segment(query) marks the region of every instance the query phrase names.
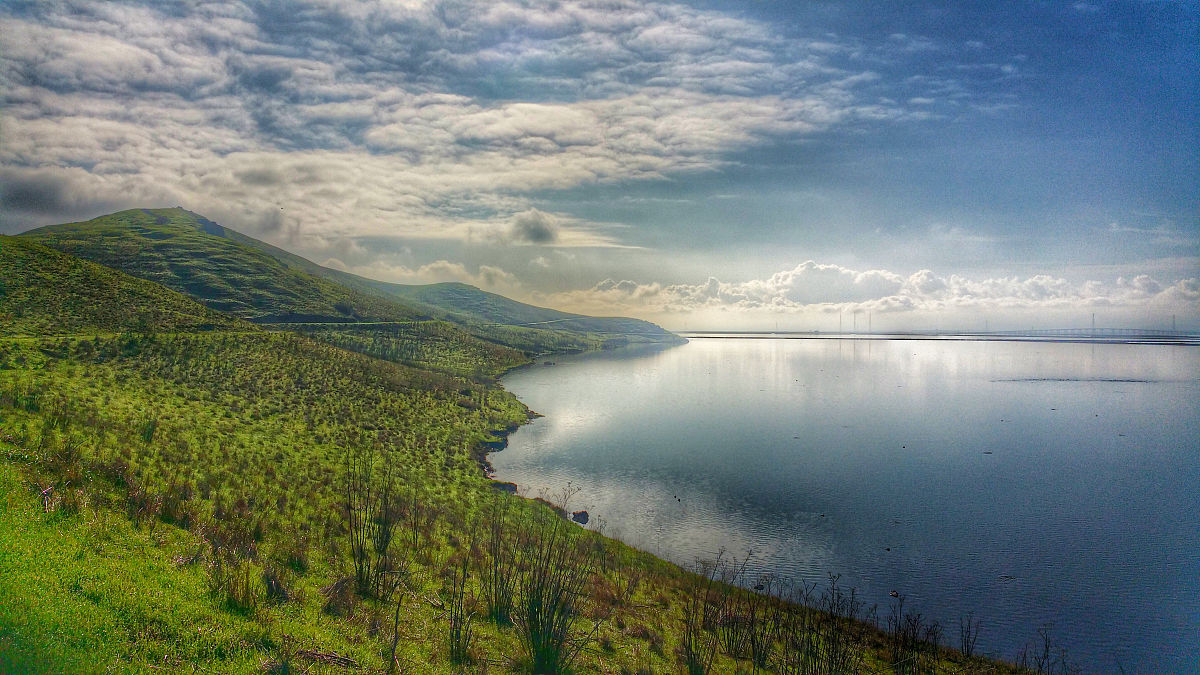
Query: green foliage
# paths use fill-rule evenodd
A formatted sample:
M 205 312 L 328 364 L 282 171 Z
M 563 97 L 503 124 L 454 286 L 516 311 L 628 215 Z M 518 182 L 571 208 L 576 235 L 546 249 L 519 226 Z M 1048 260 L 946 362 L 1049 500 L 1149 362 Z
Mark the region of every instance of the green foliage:
M 553 513 L 531 520 L 519 534 L 516 556 L 518 598 L 514 618 L 533 672 L 553 675 L 567 671 L 589 641 L 599 624 L 595 622 L 588 631 L 580 627 L 585 596 L 584 589 L 591 576 L 598 550 L 591 542 L 567 529 L 572 527 L 565 518 Z
M 143 333 L 226 329 L 253 330 L 252 326 L 210 309 L 160 285 L 141 280 L 18 237 L 0 236 L 0 317 L 0 336 L 26 335 L 33 336 L 128 332 Z
M 0 464 L 0 673 L 140 671 L 134 663 L 179 667 L 186 663 L 206 663 L 221 670 L 251 670 L 256 664 L 263 630 L 238 615 L 226 613 L 209 601 L 201 569 L 174 566 L 170 557 L 187 546 L 191 536 L 180 530 L 137 531 L 125 518 L 101 509 L 67 517 L 57 510 L 47 514 L 12 463 Z
M 44 227 L 23 234 L 18 238 L 37 242 L 192 296 L 208 307 L 256 322 L 313 321 L 317 322 L 398 321 L 420 318 L 419 313 L 398 302 L 343 286 L 326 279 L 288 266 L 262 250 L 230 236 L 231 232 L 205 218 L 180 208 L 128 210 L 83 222 Z
M 394 362 L 442 372 L 479 381 L 491 381 L 507 370 L 527 361 L 525 353 L 471 336 L 459 328 L 445 322 L 422 321 L 379 324 L 293 324 L 288 327 L 314 339 L 348 350 Z

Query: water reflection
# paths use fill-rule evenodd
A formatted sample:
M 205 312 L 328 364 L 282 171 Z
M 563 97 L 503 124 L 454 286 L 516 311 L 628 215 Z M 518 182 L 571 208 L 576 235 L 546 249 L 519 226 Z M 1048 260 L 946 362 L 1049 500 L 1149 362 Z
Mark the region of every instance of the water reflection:
M 755 568 L 812 580 L 832 571 L 883 607 L 890 589 L 901 589 L 913 607 L 950 625 L 969 610 L 986 620 L 980 645 L 1009 657 L 1047 620 L 1093 670 L 1114 671 L 1115 658 L 1138 671 L 1179 671 L 1200 641 L 1200 575 L 1195 574 L 1195 551 L 1200 543 L 1200 465 L 1194 454 L 1200 443 L 1200 350 L 1189 347 L 995 342 L 699 339 L 681 347 L 563 358 L 511 374 L 504 385 L 545 416 L 513 435 L 508 449 L 491 457 L 499 478 L 516 482 L 529 494 L 571 483 L 583 487 L 573 506 L 598 515 L 608 531 L 637 546 L 684 564 L 725 550 L 754 553 Z M 1118 633 L 1113 615 L 1131 616 L 1138 630 Z

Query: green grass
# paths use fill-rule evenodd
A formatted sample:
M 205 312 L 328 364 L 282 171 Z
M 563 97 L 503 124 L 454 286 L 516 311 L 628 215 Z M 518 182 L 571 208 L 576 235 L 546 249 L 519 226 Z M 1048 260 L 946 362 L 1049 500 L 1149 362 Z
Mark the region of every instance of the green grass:
M 134 528 L 128 520 L 104 508 L 74 516 L 43 512 L 42 504 L 13 463 L 0 463 L 0 595 L 5 601 L 0 604 L 0 673 L 139 671 L 138 664 L 178 665 L 184 662 L 208 663 L 223 668 L 248 670 L 256 666 L 264 647 L 263 627 L 218 608 L 208 597 L 202 568 L 176 566 L 171 559 L 195 544 L 195 538 L 176 528 L 163 527 L 151 532 Z
M 134 209 L 96 218 L 90 221 L 43 227 L 18 236 L 162 285 L 191 296 L 211 308 L 256 322 L 311 321 L 334 322 L 357 321 L 399 321 L 422 318 L 421 313 L 393 300 L 355 290 L 286 265 L 260 249 L 228 236 L 226 229 L 201 216 L 179 208 L 165 209 Z
M 168 331 L 229 329 L 252 330 L 252 326 L 227 315 L 209 309 L 191 299 L 157 284 L 144 281 L 21 238 L 0 236 L 0 335 L 48 335 L 145 330 L 163 330 Z
M 435 321 L 382 324 L 315 324 L 311 325 L 291 324 L 289 328 L 317 340 L 351 351 L 365 354 L 380 359 L 442 372 L 479 381 L 491 381 L 510 368 L 526 363 L 528 359 L 523 352 L 474 337 L 454 325 Z

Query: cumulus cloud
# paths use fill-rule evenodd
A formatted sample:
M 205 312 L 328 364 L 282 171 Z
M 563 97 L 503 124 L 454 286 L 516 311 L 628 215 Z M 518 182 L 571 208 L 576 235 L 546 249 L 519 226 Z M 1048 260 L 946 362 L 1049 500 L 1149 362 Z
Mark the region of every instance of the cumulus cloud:
M 482 264 L 473 271 L 461 263 L 444 260 L 439 260 L 415 267 L 393 264 L 383 261 L 378 261 L 358 266 L 348 266 L 339 259 L 331 258 L 322 264 L 333 268 L 384 281 L 406 284 L 425 284 L 449 282 L 459 282 L 471 284 L 482 289 L 507 295 L 522 295 L 526 290 L 520 280 L 513 274 L 497 266 Z
M 904 275 L 885 270 L 858 271 L 840 266 L 807 261 L 790 270 L 778 272 L 766 278 L 726 283 L 712 277 L 698 284 L 665 284 L 606 279 L 590 288 L 542 296 L 542 300 L 555 306 L 599 313 L 626 313 L 643 316 L 667 316 L 719 310 L 731 312 L 768 312 L 790 314 L 821 312 L 877 312 L 882 313 L 1074 309 L 1092 307 L 1108 307 L 1173 309 L 1193 315 L 1200 311 L 1200 279 L 1190 278 L 1168 283 L 1158 281 L 1145 274 L 1110 282 L 1090 281 L 1079 283 L 1048 275 L 971 279 L 957 275 L 941 276 L 927 269 Z

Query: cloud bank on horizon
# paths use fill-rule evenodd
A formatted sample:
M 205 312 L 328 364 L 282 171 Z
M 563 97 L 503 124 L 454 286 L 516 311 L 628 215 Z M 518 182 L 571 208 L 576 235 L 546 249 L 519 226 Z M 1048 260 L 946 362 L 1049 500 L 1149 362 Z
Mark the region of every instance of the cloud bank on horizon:
M 677 326 L 691 318 L 723 325 L 859 310 L 916 322 L 983 311 L 1018 322 L 1060 320 L 1065 312 L 1110 311 L 1114 320 L 1145 323 L 1175 314 L 1200 329 L 1200 114 L 1200 8 L 1190 3 L 1007 3 L 995 9 L 925 1 L 899 11 L 850 3 L 805 3 L 468 0 L 165 2 L 69 0 L 0 6 L 0 230 L 11 232 L 130 207 L 178 204 L 329 265 L 394 282 L 466 281 L 511 296 L 577 311 L 644 316 Z

